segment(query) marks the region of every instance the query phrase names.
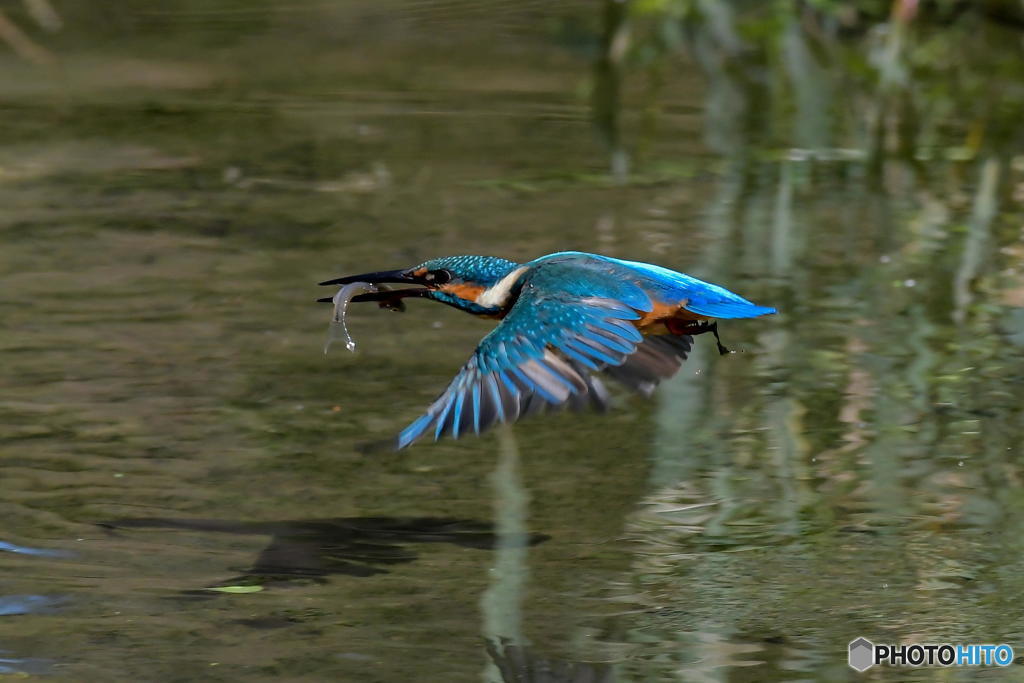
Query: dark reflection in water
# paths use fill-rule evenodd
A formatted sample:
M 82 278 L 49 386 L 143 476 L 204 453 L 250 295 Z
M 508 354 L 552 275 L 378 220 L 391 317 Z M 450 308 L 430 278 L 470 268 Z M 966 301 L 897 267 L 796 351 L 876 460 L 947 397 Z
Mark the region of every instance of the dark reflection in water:
M 14 678 L 24 677 L 30 675 L 46 675 L 54 673 L 54 662 L 43 659 L 17 658 L 4 656 L 10 654 L 0 648 L 0 674 L 10 675 Z
M 512 644 L 505 641 L 487 642 L 487 652 L 497 668 L 503 683 L 610 683 L 615 680 L 613 668 L 606 664 L 562 661 L 548 659 L 538 656 L 532 649 Z
M 6 595 L 0 596 L 0 616 L 8 616 L 28 614 L 42 614 L 55 612 L 64 601 L 62 597 L 42 595 L 33 595 Z
M 388 572 L 383 566 L 413 562 L 418 557 L 409 544 L 446 543 L 469 548 L 492 549 L 497 540 L 490 523 L 448 518 L 424 517 L 395 518 L 376 517 L 251 522 L 222 520 L 141 518 L 113 520 L 100 525 L 112 529 L 173 529 L 245 535 L 270 535 L 272 539 L 243 577 L 231 580 L 258 579 L 278 579 L 292 577 L 320 577 L 336 574 L 365 577 Z M 501 541 L 532 545 L 548 540 L 548 535 L 532 534 L 525 538 Z
M 16 620 L 10 618 L 23 618 L 27 615 L 54 615 L 68 602 L 64 596 L 26 594 L 28 595 L 0 595 L 0 617 L 10 622 Z M 14 657 L 12 653 L 0 647 L 0 673 L 19 676 L 53 674 L 57 662 L 50 659 L 30 657 Z
M 70 557 L 74 554 L 67 551 L 48 549 L 44 549 L 18 545 L 0 540 L 0 552 L 6 552 L 43 557 L 57 558 L 62 557 Z

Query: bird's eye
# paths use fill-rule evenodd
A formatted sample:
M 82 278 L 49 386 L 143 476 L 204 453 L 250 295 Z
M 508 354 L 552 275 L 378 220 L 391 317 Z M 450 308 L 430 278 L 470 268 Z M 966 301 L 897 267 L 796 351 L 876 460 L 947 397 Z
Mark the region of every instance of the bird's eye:
M 452 274 L 446 270 L 438 270 L 436 271 L 431 271 L 425 274 L 424 277 L 425 282 L 430 284 L 441 285 L 449 282 L 452 278 Z

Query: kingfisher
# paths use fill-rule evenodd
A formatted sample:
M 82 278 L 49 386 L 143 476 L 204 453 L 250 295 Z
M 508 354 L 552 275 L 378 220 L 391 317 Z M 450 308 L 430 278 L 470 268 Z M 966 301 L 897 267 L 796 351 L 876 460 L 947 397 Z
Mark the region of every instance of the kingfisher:
M 712 332 L 722 354 L 729 353 L 719 338 L 716 320 L 758 317 L 776 313 L 776 308 L 757 305 L 725 288 L 658 265 L 581 252 L 557 252 L 522 264 L 498 257 L 465 255 L 437 258 L 406 269 L 358 274 L 320 282 L 324 286 L 357 283 L 411 285 L 403 289 L 383 289 L 354 296 L 352 302 L 377 302 L 381 307 L 402 310 L 404 298 L 428 298 L 479 317 L 501 321 L 482 341 L 449 385 L 424 413 L 399 433 L 392 446 L 398 451 L 427 434 L 437 439 L 480 433 L 499 422 L 512 423 L 525 416 L 566 407 L 606 409 L 609 393 L 597 373 L 601 373 L 648 397 L 659 382 L 676 374 L 692 348 L 694 335 Z M 332 296 L 318 300 L 331 303 Z

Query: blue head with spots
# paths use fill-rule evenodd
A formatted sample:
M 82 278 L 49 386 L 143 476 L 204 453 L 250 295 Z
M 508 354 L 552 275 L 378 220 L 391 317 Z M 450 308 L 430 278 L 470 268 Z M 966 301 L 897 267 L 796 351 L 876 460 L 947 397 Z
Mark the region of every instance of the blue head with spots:
M 494 288 L 518 268 L 520 264 L 497 257 L 462 255 L 429 260 L 407 271 L 407 275 L 430 290 L 425 296 L 469 312 L 483 315 L 498 313 L 505 298 L 489 300 L 483 295 Z
M 376 272 L 343 277 L 319 283 L 323 285 L 344 285 L 356 283 L 368 283 L 372 284 L 399 283 L 417 285 L 416 288 L 378 291 L 354 296 L 351 301 L 375 301 L 386 307 L 401 310 L 401 299 L 412 297 L 429 298 L 477 315 L 500 315 L 508 301 L 518 278 L 509 276 L 517 272 L 522 272 L 520 264 L 502 258 L 464 255 L 439 258 L 427 261 L 408 269 Z

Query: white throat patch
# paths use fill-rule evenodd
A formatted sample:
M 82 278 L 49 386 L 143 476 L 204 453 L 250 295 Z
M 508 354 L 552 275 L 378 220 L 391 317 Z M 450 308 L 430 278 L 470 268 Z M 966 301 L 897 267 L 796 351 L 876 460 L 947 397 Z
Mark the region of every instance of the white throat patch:
M 521 266 L 504 277 L 494 285 L 480 293 L 476 299 L 476 303 L 481 306 L 489 308 L 502 307 L 507 301 L 510 295 L 512 287 L 521 275 L 527 270 L 527 266 Z

